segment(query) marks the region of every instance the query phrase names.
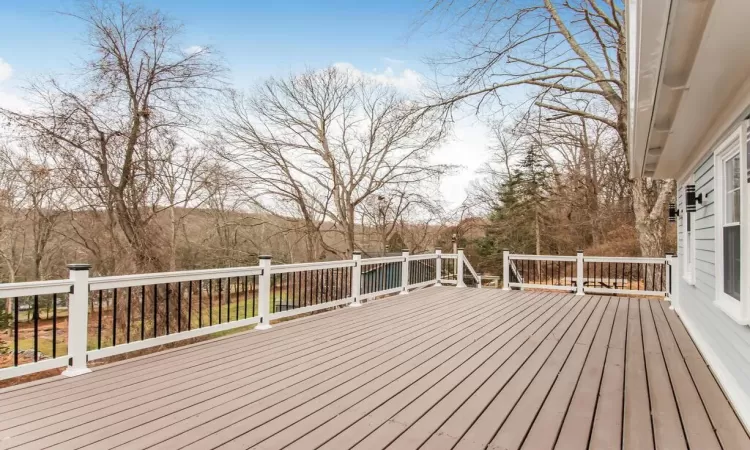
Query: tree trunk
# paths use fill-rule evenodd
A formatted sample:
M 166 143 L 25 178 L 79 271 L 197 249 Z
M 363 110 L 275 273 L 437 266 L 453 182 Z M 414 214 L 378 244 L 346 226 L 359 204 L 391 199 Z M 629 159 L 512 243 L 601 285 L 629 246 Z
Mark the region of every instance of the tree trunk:
M 672 181 L 657 181 L 639 178 L 632 181 L 632 189 L 633 207 L 641 256 L 648 257 L 659 257 L 664 255 L 666 239 L 666 204 L 672 192 Z

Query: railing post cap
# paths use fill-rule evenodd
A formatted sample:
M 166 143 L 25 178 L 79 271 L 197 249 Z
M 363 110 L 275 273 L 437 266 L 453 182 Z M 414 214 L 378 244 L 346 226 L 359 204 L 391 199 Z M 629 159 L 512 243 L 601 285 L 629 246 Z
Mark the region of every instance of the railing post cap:
M 665 256 L 669 257 L 674 256 L 673 253 L 669 252 L 665 254 L 667 255 Z
M 92 264 L 84 263 L 70 263 L 72 264 L 67 264 L 67 268 L 71 271 L 77 271 L 90 270 L 92 266 L 90 265 Z
M 585 252 L 581 249 L 578 249 L 577 252 L 578 253 L 582 253 Z
M 511 251 L 507 248 L 503 248 L 502 252 L 503 251 L 504 252 L 508 252 Z
M 458 251 L 462 251 L 466 250 L 462 247 L 457 248 Z
M 362 253 L 362 252 L 358 250 L 357 251 L 353 251 L 352 254 L 354 256 L 363 254 Z
M 409 249 L 408 248 L 404 248 L 403 247 L 402 252 L 407 253 L 409 252 Z
M 270 255 L 261 255 L 257 258 L 260 260 L 269 260 L 273 257 Z

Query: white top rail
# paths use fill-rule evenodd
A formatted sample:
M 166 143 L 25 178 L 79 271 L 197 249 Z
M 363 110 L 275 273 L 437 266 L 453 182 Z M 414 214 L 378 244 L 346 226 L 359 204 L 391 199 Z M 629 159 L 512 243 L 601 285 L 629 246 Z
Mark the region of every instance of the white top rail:
M 356 263 L 352 260 L 343 260 L 339 261 L 330 261 L 322 262 L 302 263 L 294 264 L 272 265 L 270 268 L 270 273 L 285 273 L 329 269 L 340 268 L 355 267 Z
M 430 254 L 408 255 L 408 260 L 412 261 L 416 260 L 420 260 L 437 259 L 437 254 L 434 253 Z
M 565 261 L 576 262 L 576 256 L 552 255 L 534 255 L 514 254 L 510 254 L 509 258 L 513 260 L 521 260 L 544 261 Z
M 225 278 L 239 277 L 260 275 L 263 270 L 259 267 L 241 267 L 237 268 L 227 268 L 155 273 L 99 277 L 89 278 L 90 291 L 159 284 Z
M 74 281 L 69 279 L 63 280 L 56 280 L 12 283 L 0 284 L 0 299 L 19 297 L 25 297 L 39 295 L 47 295 L 63 293 L 69 293 Z
M 398 262 L 402 262 L 406 259 L 402 256 L 392 256 L 390 257 L 385 257 L 369 258 L 360 260 L 360 265 L 364 266 L 367 265 Z
M 640 263 L 651 264 L 663 264 L 667 262 L 666 258 L 660 257 L 611 257 L 589 256 L 584 256 L 584 262 L 600 262 L 623 263 L 631 263 L 636 264 Z

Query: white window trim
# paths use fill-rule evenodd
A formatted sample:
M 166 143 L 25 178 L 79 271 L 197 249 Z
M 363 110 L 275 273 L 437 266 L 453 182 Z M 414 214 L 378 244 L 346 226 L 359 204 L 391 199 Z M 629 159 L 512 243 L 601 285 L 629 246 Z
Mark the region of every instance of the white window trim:
M 682 188 L 679 194 L 682 198 L 683 210 L 680 212 L 683 241 L 683 248 L 686 256 L 683 260 L 682 275 L 684 281 L 690 285 L 695 285 L 696 271 L 696 243 L 695 236 L 696 232 L 695 223 L 695 213 L 691 214 L 686 211 L 686 190 L 685 186 L 689 184 L 694 184 L 694 176 L 691 172 L 682 182 Z M 690 234 L 688 237 L 688 221 L 690 221 Z M 686 257 L 689 253 L 690 258 Z
M 714 218 L 715 240 L 715 294 L 714 305 L 739 324 L 746 325 L 750 324 L 750 298 L 748 294 L 749 283 L 748 277 L 743 275 L 748 273 L 750 250 L 748 235 L 748 217 L 749 209 L 746 205 L 748 198 L 748 185 L 745 172 L 746 164 L 747 127 L 744 123 L 737 130 L 729 135 L 716 149 L 714 156 L 714 201 L 715 211 Z M 731 297 L 724 292 L 724 275 L 723 234 L 726 197 L 724 190 L 724 162 L 735 154 L 735 147 L 729 147 L 735 141 L 739 141 L 739 150 L 741 174 L 740 194 L 741 198 L 740 226 L 742 271 L 739 301 Z

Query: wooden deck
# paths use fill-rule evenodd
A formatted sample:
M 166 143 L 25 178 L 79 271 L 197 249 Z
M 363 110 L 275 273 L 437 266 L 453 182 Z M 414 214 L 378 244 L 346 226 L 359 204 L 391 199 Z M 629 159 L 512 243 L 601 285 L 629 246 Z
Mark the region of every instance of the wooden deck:
M 392 449 L 612 449 L 749 449 L 749 438 L 681 323 L 665 302 L 612 297 L 445 287 L 433 288 L 370 303 L 361 308 L 347 308 L 280 324 L 265 332 L 254 331 L 100 367 L 90 374 L 70 379 L 59 377 L 0 391 L 0 448 L 139 448 Z

